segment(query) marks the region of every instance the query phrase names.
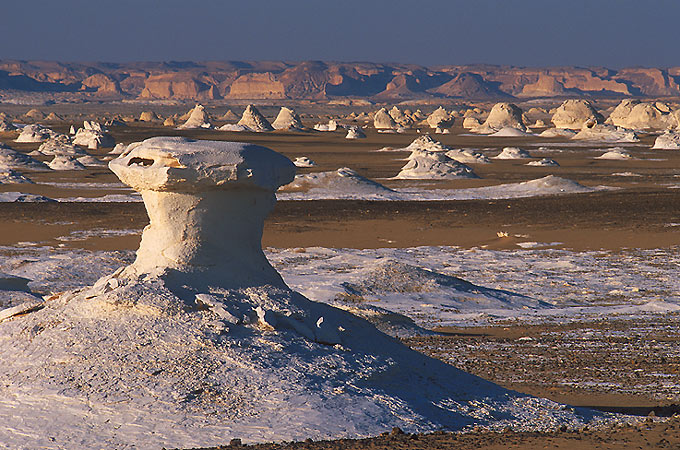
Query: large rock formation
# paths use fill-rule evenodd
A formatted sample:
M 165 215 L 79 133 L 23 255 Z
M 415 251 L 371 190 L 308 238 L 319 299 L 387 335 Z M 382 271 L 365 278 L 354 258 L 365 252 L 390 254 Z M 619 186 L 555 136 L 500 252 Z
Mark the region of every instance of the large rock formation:
M 678 127 L 677 117 L 670 113 L 668 106 L 658 102 L 654 103 L 648 102 L 640 102 L 636 100 L 625 99 L 615 108 L 607 119 L 605 123 L 614 125 L 620 127 L 632 129 L 664 129 Z
M 93 90 L 98 96 L 117 96 L 122 94 L 122 90 L 118 81 L 103 73 L 97 73 L 88 77 L 82 81 L 82 89 L 87 90 Z
M 382 108 L 376 112 L 373 119 L 374 129 L 396 129 L 398 126 L 392 117 L 385 108 Z
M 581 129 L 587 122 L 598 123 L 604 123 L 604 117 L 598 112 L 595 109 L 589 101 L 580 99 L 578 100 L 566 100 L 556 110 L 551 119 L 556 128 Z
M 480 128 L 474 129 L 475 132 L 488 133 L 498 131 L 507 128 L 511 128 L 523 131 L 526 131 L 526 127 L 523 121 L 522 114 L 522 110 L 514 104 L 505 102 L 496 103 L 492 108 L 487 118 Z

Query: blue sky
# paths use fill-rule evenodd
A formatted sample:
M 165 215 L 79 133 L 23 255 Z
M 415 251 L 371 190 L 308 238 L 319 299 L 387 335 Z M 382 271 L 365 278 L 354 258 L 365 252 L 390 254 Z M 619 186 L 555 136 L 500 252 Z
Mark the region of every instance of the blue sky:
M 427 65 L 484 63 L 523 66 L 546 66 L 567 65 L 619 67 L 628 66 L 680 66 L 680 0 L 571 0 L 469 0 L 465 1 L 303 0 L 256 1 L 200 0 L 15 0 L 3 4 L 0 59 L 36 59 L 70 61 L 267 60 L 310 60 L 395 62 Z

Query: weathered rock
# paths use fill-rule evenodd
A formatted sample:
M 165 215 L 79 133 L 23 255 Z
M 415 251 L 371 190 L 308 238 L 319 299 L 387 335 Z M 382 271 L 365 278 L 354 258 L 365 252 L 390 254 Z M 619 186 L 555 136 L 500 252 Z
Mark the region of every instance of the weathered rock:
M 557 109 L 551 119 L 556 128 L 564 128 L 578 130 L 582 128 L 586 122 L 602 123 L 604 122 L 603 116 L 597 112 L 590 102 L 586 100 L 566 100 Z

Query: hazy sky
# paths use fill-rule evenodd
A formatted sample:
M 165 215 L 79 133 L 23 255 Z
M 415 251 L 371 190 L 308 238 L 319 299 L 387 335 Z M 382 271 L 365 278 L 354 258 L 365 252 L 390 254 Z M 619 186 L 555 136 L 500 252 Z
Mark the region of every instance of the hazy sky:
M 4 0 L 1 20 L 0 59 L 35 59 L 77 61 L 293 60 L 362 61 L 411 63 L 427 65 L 483 63 L 529 66 L 568 65 L 621 67 L 626 66 L 680 66 L 680 0 L 467 0 L 463 1 L 304 0 L 257 1 L 199 0 Z

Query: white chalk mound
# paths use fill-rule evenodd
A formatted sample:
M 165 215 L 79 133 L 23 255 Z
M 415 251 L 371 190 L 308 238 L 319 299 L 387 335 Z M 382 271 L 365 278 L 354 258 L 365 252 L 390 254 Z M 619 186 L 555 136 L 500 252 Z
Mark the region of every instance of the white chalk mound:
M 453 116 L 442 107 L 440 106 L 427 117 L 426 121 L 429 126 L 433 129 L 442 128 L 447 128 L 453 126 L 455 119 Z
M 0 169 L 31 170 L 49 170 L 49 168 L 43 163 L 23 153 L 18 152 L 3 144 L 0 144 Z
M 96 149 L 104 147 L 114 147 L 115 142 L 112 136 L 106 132 L 106 130 L 99 123 L 92 121 L 84 121 L 83 127 L 78 129 L 73 139 L 73 144 L 87 147 L 89 149 Z
M 317 166 L 316 162 L 305 156 L 300 156 L 302 157 L 298 157 L 293 161 L 296 167 L 306 168 L 311 167 Z
M 19 172 L 9 168 L 4 168 L 0 166 L 0 184 L 31 184 L 34 182 Z
M 327 198 L 350 199 L 388 200 L 398 198 L 398 193 L 393 190 L 362 176 L 350 168 L 344 167 L 335 171 L 321 172 L 297 175 L 292 183 L 282 187 L 278 192 L 289 194 L 296 194 L 296 198 L 307 196 L 315 198 L 320 197 Z
M 505 102 L 501 102 L 495 104 L 492 108 L 485 122 L 479 127 L 472 130 L 477 133 L 488 134 L 493 133 L 508 128 L 522 131 L 526 131 L 526 127 L 523 121 L 522 110 L 514 104 Z
M 33 125 L 28 125 L 22 128 L 20 133 L 14 142 L 23 143 L 34 143 L 43 142 L 49 139 L 55 133 L 50 129 L 42 126 L 38 124 L 31 124 Z
M 544 158 L 536 161 L 532 161 L 525 164 L 526 166 L 543 167 L 558 167 L 560 166 L 558 162 L 552 159 L 548 158 Z
M 665 129 L 678 126 L 677 117 L 670 113 L 668 106 L 658 102 L 653 103 L 649 102 L 641 102 L 636 100 L 624 99 L 614 110 L 607 119 L 605 123 L 624 128 L 633 129 Z
M 273 131 L 274 129 L 267 119 L 264 117 L 254 105 L 249 104 L 245 109 L 237 125 L 248 127 L 250 131 L 257 132 L 264 132 Z
M 272 127 L 276 130 L 301 130 L 304 128 L 301 120 L 298 114 L 292 109 L 282 106 L 276 118 L 272 124 Z
M 471 178 L 479 178 L 470 167 L 455 160 L 440 152 L 434 152 L 423 150 L 414 150 L 408 158 L 408 162 L 395 177 L 398 179 L 448 179 Z
M 375 113 L 373 121 L 375 129 L 379 130 L 390 129 L 395 129 L 399 128 L 398 124 L 393 119 L 385 108 L 382 108 Z
M 504 127 L 497 131 L 490 134 L 489 133 L 489 137 L 522 137 L 531 136 L 532 134 L 513 127 Z
M 604 119 L 602 115 L 596 111 L 590 102 L 586 100 L 581 100 L 571 99 L 563 102 L 557 109 L 553 115 L 551 120 L 556 128 L 581 129 L 587 122 L 598 123 L 603 123 Z
M 570 139 L 576 140 L 582 140 L 604 142 L 615 142 L 626 143 L 639 142 L 639 139 L 636 133 L 630 130 L 611 125 L 592 122 L 587 122 L 579 132 Z
M 362 139 L 366 138 L 366 135 L 361 128 L 356 126 L 353 126 L 348 129 L 348 134 L 344 137 L 347 139 Z
M 208 113 L 205 110 L 204 105 L 198 104 L 189 112 L 189 116 L 184 124 L 180 125 L 177 129 L 189 129 L 210 128 L 212 127 Z
M 477 151 L 469 149 L 453 149 L 446 152 L 446 156 L 459 162 L 465 164 L 486 164 L 490 163 L 489 158 Z
M 244 132 L 249 131 L 254 131 L 247 127 L 242 125 L 234 124 L 226 124 L 218 128 L 219 131 Z
M 396 425 L 409 432 L 461 428 L 477 424 L 493 428 L 552 429 L 557 425 L 580 426 L 596 417 L 595 413 L 576 411 L 553 402 L 512 392 L 412 350 L 350 313 L 308 299 L 290 290 L 264 257 L 260 245 L 264 219 L 275 203 L 274 189 L 293 179 L 295 166 L 283 156 L 264 148 L 243 143 L 199 142 L 178 138 L 153 138 L 132 146 L 109 166 L 126 183 L 141 192 L 150 218 L 134 263 L 98 280 L 92 287 L 58 295 L 22 315 L 13 315 L 0 322 L 0 421 L 0 442 L 11 448 L 142 448 L 215 446 L 237 436 L 246 442 L 374 435 Z
M 500 154 L 491 159 L 525 159 L 534 158 L 525 150 L 521 149 L 517 147 L 504 147 Z
M 84 170 L 85 166 L 76 159 L 75 157 L 67 155 L 56 155 L 52 161 L 47 165 L 53 170 L 63 171 L 68 170 Z
M 676 150 L 680 149 L 680 132 L 676 131 L 670 131 L 670 130 L 660 135 L 655 139 L 655 142 L 652 148 L 655 149 L 659 149 Z
M 314 125 L 313 129 L 317 131 L 326 132 L 332 132 L 336 131 L 339 127 L 339 126 L 336 120 L 332 119 L 331 119 L 326 123 L 319 123 Z
M 616 148 L 609 150 L 596 158 L 596 159 L 611 160 L 628 160 L 633 158 L 628 152 L 621 148 Z
M 74 144 L 69 136 L 61 134 L 58 134 L 43 142 L 36 151 L 40 154 L 48 156 L 61 155 L 86 155 L 86 152 L 82 149 Z
M 576 132 L 570 129 L 564 128 L 549 128 L 540 133 L 539 136 L 549 138 L 571 138 L 577 134 Z

